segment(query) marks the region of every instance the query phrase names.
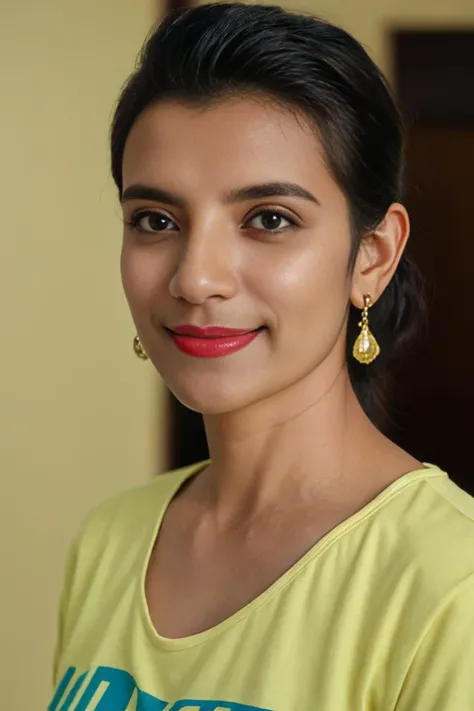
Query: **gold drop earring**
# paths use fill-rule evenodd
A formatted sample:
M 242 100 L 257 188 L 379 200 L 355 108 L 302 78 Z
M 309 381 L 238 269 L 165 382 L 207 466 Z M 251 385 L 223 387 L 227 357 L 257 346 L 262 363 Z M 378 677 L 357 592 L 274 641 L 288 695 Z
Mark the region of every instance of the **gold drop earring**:
M 133 347 L 135 355 L 139 358 L 143 360 L 147 360 L 149 359 L 147 354 L 140 340 L 138 334 L 133 340 Z
M 372 298 L 369 293 L 364 296 L 364 307 L 362 311 L 362 318 L 358 325 L 361 327 L 361 331 L 354 344 L 353 351 L 353 356 L 359 363 L 367 365 L 371 363 L 377 358 L 380 353 L 380 347 L 369 328 L 368 311 L 372 304 Z

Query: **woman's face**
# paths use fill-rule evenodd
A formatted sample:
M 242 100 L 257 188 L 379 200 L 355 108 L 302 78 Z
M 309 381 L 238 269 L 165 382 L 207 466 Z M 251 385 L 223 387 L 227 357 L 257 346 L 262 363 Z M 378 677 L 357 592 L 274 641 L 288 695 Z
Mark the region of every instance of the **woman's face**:
M 316 372 L 337 372 L 344 363 L 346 313 L 352 290 L 348 268 L 351 244 L 348 210 L 344 196 L 325 165 L 321 143 L 303 119 L 262 102 L 245 98 L 229 100 L 204 110 L 169 101 L 149 108 L 138 118 L 128 137 L 123 162 L 123 209 L 125 222 L 121 265 L 124 288 L 139 336 L 150 358 L 172 392 L 188 407 L 206 414 L 230 412 L 282 392 Z M 261 328 L 254 336 L 233 340 L 238 349 L 227 353 L 224 346 L 184 336 L 177 340 L 170 331 L 184 325 L 221 326 L 249 332 Z

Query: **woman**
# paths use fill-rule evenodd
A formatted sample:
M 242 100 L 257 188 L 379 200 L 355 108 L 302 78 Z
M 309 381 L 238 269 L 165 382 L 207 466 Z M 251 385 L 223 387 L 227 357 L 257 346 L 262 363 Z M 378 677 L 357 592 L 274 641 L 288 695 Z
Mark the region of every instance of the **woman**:
M 314 711 L 472 711 L 474 703 L 474 502 L 437 467 L 419 462 L 384 436 L 376 424 L 380 406 L 379 381 L 416 323 L 420 303 L 417 275 L 404 254 L 410 223 L 401 199 L 402 140 L 400 119 L 383 77 L 359 44 L 344 31 L 314 18 L 286 13 L 282 8 L 234 3 L 208 5 L 167 17 L 148 40 L 138 68 L 122 92 L 112 127 L 112 168 L 124 214 L 122 280 L 138 334 L 133 346 L 140 358 L 149 358 L 180 402 L 204 415 L 211 460 L 167 474 L 102 504 L 89 515 L 70 554 L 62 602 L 52 710 L 147 711 L 161 709 Z

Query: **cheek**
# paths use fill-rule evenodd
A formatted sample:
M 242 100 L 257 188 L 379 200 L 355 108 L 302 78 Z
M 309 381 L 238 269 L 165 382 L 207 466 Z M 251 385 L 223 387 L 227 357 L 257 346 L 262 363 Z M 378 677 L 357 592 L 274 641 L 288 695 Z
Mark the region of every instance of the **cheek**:
M 350 291 L 350 286 L 347 271 L 348 254 L 344 251 L 320 245 L 280 255 L 281 259 L 268 261 L 260 272 L 260 280 L 255 280 L 256 288 L 260 290 L 261 298 L 267 301 L 277 320 L 277 330 L 283 334 L 298 329 L 303 333 L 305 328 L 331 331 L 331 323 L 337 331 L 344 318 Z
M 120 264 L 122 281 L 127 300 L 132 308 L 144 307 L 152 302 L 156 294 L 164 289 L 166 266 L 161 258 L 151 249 L 132 247 L 125 238 L 122 247 Z

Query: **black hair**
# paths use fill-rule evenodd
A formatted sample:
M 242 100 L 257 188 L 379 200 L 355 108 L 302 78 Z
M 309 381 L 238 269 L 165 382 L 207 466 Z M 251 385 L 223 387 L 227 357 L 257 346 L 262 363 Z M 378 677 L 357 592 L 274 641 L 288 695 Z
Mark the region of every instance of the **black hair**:
M 401 117 L 384 76 L 361 45 L 344 30 L 313 16 L 289 12 L 278 6 L 232 2 L 209 4 L 170 13 L 153 31 L 145 43 L 136 69 L 124 87 L 115 111 L 111 132 L 112 174 L 120 194 L 122 190 L 122 160 L 127 137 L 135 120 L 151 104 L 167 98 L 205 106 L 234 95 L 253 94 L 302 113 L 310 120 L 323 143 L 329 168 L 347 198 L 353 237 L 353 245 L 349 267 L 353 268 L 361 240 L 381 223 L 391 203 L 402 200 L 403 162 L 403 129 Z M 379 424 L 383 411 L 384 379 L 393 371 L 392 360 L 416 330 L 422 310 L 422 286 L 419 272 L 404 254 L 392 280 L 369 314 L 371 328 L 381 347 L 381 356 L 369 366 L 360 364 L 352 358 L 352 346 L 359 332 L 360 311 L 350 304 L 347 337 L 347 364 L 352 385 L 366 413 Z

